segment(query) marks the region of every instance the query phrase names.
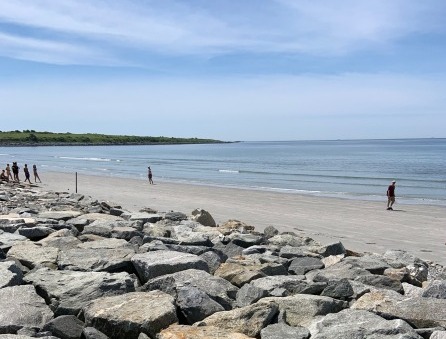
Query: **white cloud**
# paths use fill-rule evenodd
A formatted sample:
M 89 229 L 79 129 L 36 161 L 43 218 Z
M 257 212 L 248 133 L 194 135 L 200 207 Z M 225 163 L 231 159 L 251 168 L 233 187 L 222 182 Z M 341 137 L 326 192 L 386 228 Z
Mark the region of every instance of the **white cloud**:
M 105 53 L 95 48 L 82 46 L 83 45 L 65 43 L 63 42 L 24 37 L 8 34 L 4 34 L 0 32 L 0 50 L 2 55 L 16 59 L 23 60 L 30 60 L 56 64 L 82 64 L 101 63 L 105 65 L 116 65 L 120 63 L 116 60 L 113 60 Z
M 29 28 L 28 33 L 21 29 L 22 38 L 32 37 L 34 28 L 40 28 L 39 35 L 43 45 L 35 48 L 51 53 L 43 39 L 54 41 L 58 39 L 77 48 L 95 48 L 99 44 L 112 55 L 130 48 L 135 51 L 173 55 L 193 54 L 206 56 L 222 53 L 253 52 L 262 53 L 316 53 L 326 55 L 348 53 L 357 49 L 366 49 L 387 44 L 416 32 L 424 33 L 445 28 L 438 23 L 446 11 L 440 0 L 427 3 L 392 0 L 360 1 L 354 0 L 332 1 L 313 1 L 271 0 L 259 4 L 251 2 L 225 2 L 218 8 L 219 2 L 195 2 L 166 0 L 141 2 L 133 0 L 110 1 L 100 0 L 60 0 L 16 0 L 0 2 L 0 21 Z M 74 58 L 67 49 L 68 60 Z M 4 56 L 6 51 L 0 51 Z M 25 50 L 30 46 L 24 45 Z
M 346 0 L 342 1 L 306 1 L 298 2 L 290 0 L 276 0 L 280 3 L 288 7 L 296 20 L 294 31 L 300 33 L 295 39 L 302 42 L 303 48 L 317 52 L 347 52 L 353 49 L 362 48 L 366 45 L 384 44 L 405 36 L 419 29 L 430 31 L 434 27 L 428 27 L 423 19 L 432 10 L 425 6 L 398 0 L 388 1 L 383 0 L 369 1 Z

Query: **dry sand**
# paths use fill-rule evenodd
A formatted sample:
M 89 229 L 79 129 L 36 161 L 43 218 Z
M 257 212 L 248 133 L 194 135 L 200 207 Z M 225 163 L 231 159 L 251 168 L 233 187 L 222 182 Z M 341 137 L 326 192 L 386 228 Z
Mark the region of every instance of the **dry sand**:
M 353 251 L 382 253 L 388 249 L 398 249 L 405 250 L 423 259 L 446 265 L 446 207 L 425 205 L 401 205 L 397 202 L 393 211 L 386 211 L 386 197 L 380 202 L 327 198 L 281 193 L 174 183 L 155 180 L 155 185 L 149 185 L 148 181 L 137 179 L 126 179 L 110 177 L 89 176 L 78 173 L 78 192 L 91 196 L 99 200 L 108 200 L 119 204 L 124 208 L 134 211 L 144 207 L 149 207 L 159 211 L 178 211 L 190 214 L 194 208 L 201 208 L 210 212 L 218 224 L 231 219 L 236 219 L 254 226 L 260 231 L 270 224 L 281 231 L 290 231 L 311 237 L 325 244 L 332 242 L 341 241 L 345 247 Z M 41 176 L 45 183 L 38 185 L 45 190 L 75 192 L 75 174 L 59 173 L 45 173 Z

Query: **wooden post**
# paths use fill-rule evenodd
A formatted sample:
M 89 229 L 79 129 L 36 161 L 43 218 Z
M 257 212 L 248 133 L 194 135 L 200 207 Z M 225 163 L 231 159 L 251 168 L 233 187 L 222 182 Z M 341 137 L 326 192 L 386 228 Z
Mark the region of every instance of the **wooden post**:
M 77 187 L 78 187 L 77 172 L 75 172 L 75 187 L 76 185 L 75 190 L 76 194 L 78 191 Z

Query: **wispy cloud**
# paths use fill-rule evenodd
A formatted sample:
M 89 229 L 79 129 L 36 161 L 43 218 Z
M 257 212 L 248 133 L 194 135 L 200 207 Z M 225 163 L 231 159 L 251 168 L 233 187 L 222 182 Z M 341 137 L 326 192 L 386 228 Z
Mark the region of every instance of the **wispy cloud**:
M 45 53 L 50 63 L 54 59 L 50 56 L 55 44 L 71 45 L 58 60 L 68 63 L 78 58 L 78 51 L 90 50 L 92 61 L 104 59 L 102 53 L 108 53 L 110 60 L 125 54 L 130 50 L 136 53 L 176 56 L 192 55 L 209 56 L 219 54 L 244 53 L 280 53 L 347 54 L 358 49 L 367 49 L 388 44 L 415 32 L 423 33 L 444 29 L 439 23 L 446 13 L 446 6 L 440 1 L 434 0 L 436 5 L 396 0 L 357 1 L 353 0 L 333 1 L 301 1 L 283 0 L 230 2 L 224 1 L 214 1 L 208 2 L 163 0 L 165 1 L 105 0 L 17 0 L 0 2 L 0 23 L 10 34 L 16 34 L 14 53 L 9 52 L 3 43 L 0 55 L 11 57 L 16 54 L 29 59 L 45 59 Z M 31 45 L 29 39 L 35 39 Z M 24 51 L 20 54 L 21 45 Z
M 66 43 L 59 41 L 53 41 L 46 39 L 42 39 L 23 37 L 10 34 L 4 34 L 0 32 L 0 50 L 4 56 L 20 60 L 30 60 L 40 62 L 63 65 L 66 64 L 92 64 L 101 63 L 104 65 L 115 65 L 122 64 L 117 60 L 110 59 L 110 56 L 93 47 L 88 47 L 80 45 Z

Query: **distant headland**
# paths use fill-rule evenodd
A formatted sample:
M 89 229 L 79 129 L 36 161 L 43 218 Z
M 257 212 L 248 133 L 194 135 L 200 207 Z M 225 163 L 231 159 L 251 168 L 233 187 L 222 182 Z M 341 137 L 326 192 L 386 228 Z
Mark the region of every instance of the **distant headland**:
M 81 134 L 67 133 L 40 132 L 32 130 L 24 130 L 22 131 L 16 130 L 14 131 L 0 131 L 0 146 L 87 146 L 110 145 L 151 145 L 184 144 L 199 144 L 226 143 L 226 142 L 212 139 L 190 138 L 181 138 L 158 136 L 159 137 L 147 136 L 109 135 L 90 133 Z

